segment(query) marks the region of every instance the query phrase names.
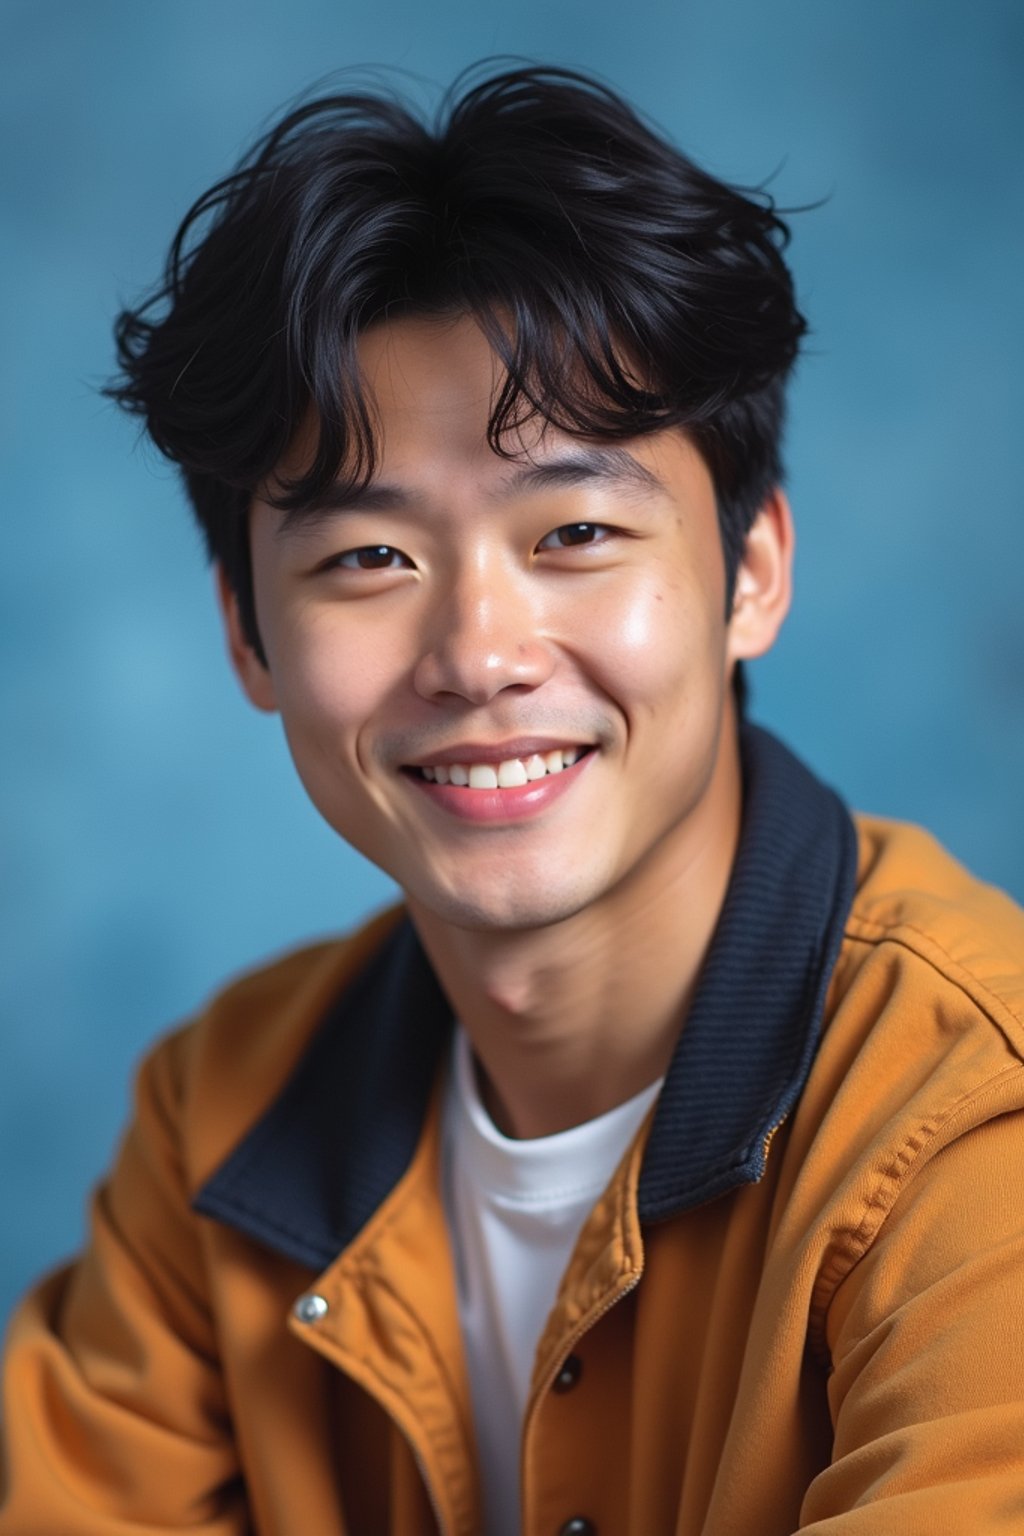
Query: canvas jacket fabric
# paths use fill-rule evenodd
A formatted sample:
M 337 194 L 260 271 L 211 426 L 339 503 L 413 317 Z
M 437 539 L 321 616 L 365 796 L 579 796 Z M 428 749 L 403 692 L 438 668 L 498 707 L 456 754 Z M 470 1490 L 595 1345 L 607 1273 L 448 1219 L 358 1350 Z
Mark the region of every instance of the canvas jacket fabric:
M 766 732 L 744 731 L 745 828 L 725 905 L 663 1092 L 584 1228 L 539 1344 L 522 1449 L 523 1536 L 788 1536 L 964 1536 L 1024 1531 L 1024 914 L 1004 896 L 972 879 L 921 830 L 848 816 L 839 802 Z M 136 1114 L 112 1175 L 97 1193 L 86 1254 L 38 1286 L 16 1315 L 7 1343 L 1 1536 L 144 1536 L 184 1528 L 204 1536 L 482 1536 L 470 1406 L 438 1176 L 441 1069 L 452 1020 L 408 921 L 390 912 L 350 940 L 303 951 L 242 980 L 152 1053 L 140 1073 Z

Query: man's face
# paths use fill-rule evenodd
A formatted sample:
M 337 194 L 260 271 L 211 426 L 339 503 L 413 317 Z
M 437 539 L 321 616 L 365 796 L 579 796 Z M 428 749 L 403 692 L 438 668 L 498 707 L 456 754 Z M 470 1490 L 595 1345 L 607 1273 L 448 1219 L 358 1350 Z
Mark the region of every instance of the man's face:
M 243 646 L 228 604 L 236 661 L 254 703 L 280 711 L 297 769 L 313 801 L 333 829 L 398 881 L 416 908 L 459 926 L 528 928 L 550 924 L 602 901 L 658 858 L 683 869 L 721 829 L 724 725 L 733 660 L 753 650 L 725 619 L 724 569 L 712 481 L 701 457 L 681 432 L 670 430 L 621 444 L 583 442 L 549 427 L 524 429 L 511 462 L 489 449 L 485 430 L 500 366 L 473 320 L 402 319 L 367 331 L 360 352 L 380 427 L 380 459 L 374 484 L 350 505 L 293 521 L 257 498 L 250 527 L 256 602 L 268 671 Z M 297 444 L 286 473 L 298 468 L 309 445 Z

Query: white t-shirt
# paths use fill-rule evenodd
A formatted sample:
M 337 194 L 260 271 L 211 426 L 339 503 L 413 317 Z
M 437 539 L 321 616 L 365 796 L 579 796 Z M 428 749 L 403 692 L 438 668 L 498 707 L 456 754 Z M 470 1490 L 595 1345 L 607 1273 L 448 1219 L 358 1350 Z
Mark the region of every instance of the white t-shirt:
M 471 1048 L 464 1030 L 457 1025 L 444 1119 L 443 1193 L 457 1276 L 459 1306 L 471 1387 L 486 1519 L 485 1536 L 520 1536 L 519 1464 L 522 1426 L 537 1345 L 580 1230 L 661 1088 L 662 1078 L 604 1115 L 555 1135 L 526 1141 L 507 1138 L 495 1127 L 479 1096 Z

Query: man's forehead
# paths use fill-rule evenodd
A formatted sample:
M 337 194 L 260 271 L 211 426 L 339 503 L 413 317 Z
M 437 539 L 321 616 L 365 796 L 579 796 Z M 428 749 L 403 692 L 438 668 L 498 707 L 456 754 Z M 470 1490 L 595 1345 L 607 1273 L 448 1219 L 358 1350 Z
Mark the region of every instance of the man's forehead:
M 502 460 L 503 469 L 481 493 L 482 502 L 495 506 L 537 493 L 565 491 L 576 487 L 604 488 L 621 495 L 647 496 L 668 494 L 666 481 L 632 452 L 618 444 L 596 444 L 590 441 L 569 445 L 551 444 L 511 460 Z M 357 481 L 340 477 L 315 498 L 283 514 L 281 530 L 286 532 L 337 512 L 414 510 L 429 503 L 430 497 L 424 491 L 414 471 L 397 477 L 384 470 L 367 480 Z
M 496 503 L 531 494 L 580 486 L 602 487 L 621 495 L 647 496 L 664 492 L 680 450 L 690 457 L 696 451 L 682 427 L 669 427 L 632 438 L 582 436 L 556 424 L 522 397 L 495 439 L 491 424 L 508 379 L 505 366 L 476 319 L 466 316 L 404 316 L 369 326 L 358 340 L 359 382 L 371 427 L 372 465 L 339 463 L 336 476 L 285 518 L 285 529 L 329 511 L 409 507 L 425 498 L 425 485 L 472 465 L 484 499 Z M 321 426 L 311 409 L 273 477 L 281 486 L 308 474 L 317 457 Z

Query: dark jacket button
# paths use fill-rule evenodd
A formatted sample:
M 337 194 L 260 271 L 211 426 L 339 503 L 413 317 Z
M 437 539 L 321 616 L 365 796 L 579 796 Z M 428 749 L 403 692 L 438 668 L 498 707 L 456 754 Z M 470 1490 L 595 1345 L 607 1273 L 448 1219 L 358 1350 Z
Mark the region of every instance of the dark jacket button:
M 582 1372 L 582 1362 L 576 1354 L 570 1354 L 566 1358 L 552 1384 L 553 1390 L 558 1393 L 566 1393 L 577 1384 Z
M 558 1536 L 597 1536 L 597 1528 L 590 1520 L 583 1517 L 574 1517 L 567 1521 L 560 1529 Z

